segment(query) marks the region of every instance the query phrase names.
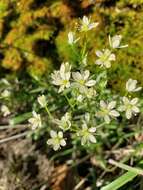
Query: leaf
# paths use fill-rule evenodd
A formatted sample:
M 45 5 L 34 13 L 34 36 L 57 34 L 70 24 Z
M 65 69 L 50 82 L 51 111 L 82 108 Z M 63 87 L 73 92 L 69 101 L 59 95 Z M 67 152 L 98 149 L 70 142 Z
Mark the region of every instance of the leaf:
M 101 188 L 101 190 L 117 190 L 118 189 L 127 183 L 135 178 L 138 174 L 128 171 L 129 172 L 127 172 L 115 180 L 109 184 Z
M 110 158 L 109 163 L 118 167 L 125 170 L 129 171 L 138 175 L 142 175 L 143 177 L 143 170 L 138 168 L 129 166 L 125 164 L 117 162 L 111 159 Z
M 9 122 L 11 125 L 15 125 L 23 122 L 31 117 L 32 117 L 32 113 L 30 112 L 26 113 L 25 113 L 21 115 L 15 117 L 9 120 L 11 121 Z
M 110 158 L 109 163 L 116 166 L 120 168 L 129 171 L 123 175 L 112 182 L 108 185 L 105 186 L 100 189 L 102 190 L 116 190 L 118 189 L 130 181 L 138 175 L 143 175 L 143 170 L 142 170 L 138 168 L 132 167 L 122 163 L 117 162 L 111 159 Z

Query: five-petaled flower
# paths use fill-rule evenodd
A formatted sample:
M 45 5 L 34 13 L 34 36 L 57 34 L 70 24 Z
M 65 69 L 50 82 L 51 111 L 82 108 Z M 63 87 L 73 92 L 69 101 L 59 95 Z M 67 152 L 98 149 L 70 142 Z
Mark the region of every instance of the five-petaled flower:
M 84 70 L 86 71 L 77 72 L 73 72 L 72 75 L 73 78 L 75 82 L 74 81 L 74 86 L 78 87 L 81 93 L 82 93 L 84 92 L 86 87 L 91 87 L 95 85 L 96 83 L 96 81 L 91 79 L 89 79 L 90 75 L 90 74 L 89 70 Z
M 84 117 L 85 117 L 85 120 L 83 120 L 82 128 L 78 130 L 77 135 L 77 136 L 81 137 L 81 145 L 83 145 L 91 143 L 96 143 L 95 133 L 96 131 L 96 127 L 88 127 L 88 125 L 90 122 L 90 114 L 88 113 L 86 113 Z
M 82 129 L 81 129 L 77 132 L 77 136 L 81 137 L 81 145 L 89 144 L 92 143 L 96 143 L 95 133 L 96 131 L 96 127 L 92 127 L 88 128 L 87 124 L 85 123 L 83 124 L 82 125 Z
M 111 61 L 115 61 L 116 57 L 115 58 L 115 54 L 113 54 L 109 49 L 105 49 L 101 51 L 96 51 L 96 55 L 100 58 L 96 60 L 95 64 L 102 66 L 100 67 L 110 68 L 111 66 Z
M 136 92 L 141 90 L 143 88 L 141 87 L 137 87 L 137 80 L 134 80 L 130 78 L 126 83 L 126 90 L 129 92 Z
M 40 127 L 42 127 L 41 117 L 39 113 L 38 115 L 35 111 L 32 112 L 33 116 L 33 117 L 28 120 L 31 125 L 32 130 L 34 130 Z
M 103 117 L 106 123 L 109 124 L 111 120 L 111 118 L 115 118 L 119 116 L 120 115 L 119 112 L 114 109 L 116 105 L 116 101 L 111 101 L 111 102 L 107 104 L 105 101 L 101 100 L 100 103 L 100 110 L 101 111 L 97 112 L 96 116 L 99 117 Z
M 53 130 L 51 130 L 50 133 L 51 138 L 47 141 L 47 144 L 53 147 L 54 150 L 56 151 L 62 147 L 60 146 L 65 146 L 66 144 L 66 142 L 64 138 L 63 137 L 63 132 L 61 131 L 57 132 Z
M 46 107 L 47 103 L 45 95 L 42 95 L 37 98 L 38 102 L 42 108 Z
M 139 107 L 138 109 L 139 103 L 138 102 L 138 98 L 135 98 L 131 99 L 131 100 L 126 97 L 123 97 L 122 99 L 123 103 L 124 104 L 119 107 L 119 111 L 125 111 L 126 112 L 125 115 L 126 113 L 126 118 L 129 119 L 133 116 L 131 115 L 135 115 L 140 112 Z
M 69 79 L 70 81 L 71 71 L 70 73 L 71 67 L 67 61 L 66 63 L 62 63 L 61 68 L 60 66 L 60 70 L 56 71 L 55 70 L 53 74 L 52 72 L 51 78 L 52 76 L 52 83 L 57 86 L 60 86 L 58 93 L 59 91 L 59 93 L 63 91 L 64 91 L 65 88 L 69 88 L 70 87 L 70 83 Z
M 121 35 L 116 35 L 112 37 L 111 38 L 109 34 L 109 41 L 110 47 L 114 49 L 115 48 L 123 48 L 128 47 L 128 45 L 124 45 L 120 46 L 121 41 L 122 37 Z
M 80 30 L 82 32 L 86 32 L 93 29 L 94 28 L 96 28 L 99 23 L 97 22 L 95 22 L 91 23 L 89 18 L 85 16 L 84 15 L 81 21 Z
M 6 105 L 2 105 L 1 108 L 1 112 L 2 112 L 4 117 L 8 116 L 10 114 L 10 110 L 9 109 Z
M 54 120 L 54 124 L 55 122 L 59 127 L 60 128 L 64 131 L 68 130 L 69 128 L 70 130 L 71 125 L 71 120 L 70 122 L 71 118 L 71 117 L 70 113 L 66 112 L 64 115 L 64 116 L 61 117 L 61 120 L 57 119 Z

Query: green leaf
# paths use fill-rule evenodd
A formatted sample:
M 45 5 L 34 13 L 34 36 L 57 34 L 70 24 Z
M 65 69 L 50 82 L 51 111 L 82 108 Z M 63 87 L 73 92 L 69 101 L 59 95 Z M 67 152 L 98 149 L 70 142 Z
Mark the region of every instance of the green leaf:
M 123 175 L 118 178 L 109 184 L 101 188 L 101 190 L 116 190 L 123 186 L 124 185 L 135 178 L 138 174 L 128 171 L 129 172 L 127 172 Z
M 10 124 L 13 125 L 19 124 L 23 122 L 31 117 L 32 117 L 32 113 L 30 112 L 26 113 L 25 113 L 16 117 L 15 117 L 10 120 Z

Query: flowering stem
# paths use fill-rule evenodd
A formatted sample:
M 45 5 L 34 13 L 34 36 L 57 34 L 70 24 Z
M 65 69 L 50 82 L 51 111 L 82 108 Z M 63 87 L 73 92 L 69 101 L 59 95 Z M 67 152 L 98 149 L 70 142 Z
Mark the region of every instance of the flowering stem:
M 87 43 L 87 35 L 85 34 L 84 44 L 81 56 L 81 58 L 82 60 L 84 56 L 86 51 Z
M 77 58 L 78 59 L 79 59 L 79 55 L 76 49 L 76 46 L 72 45 L 71 48 L 71 49 L 73 53 Z
M 47 106 L 45 106 L 45 109 L 49 116 L 49 118 L 53 118 Z
M 99 128 L 105 125 L 107 123 L 105 122 L 101 124 L 96 127 L 97 128 Z
M 73 111 L 74 109 L 74 108 L 72 104 L 71 104 L 69 99 L 65 93 L 64 95 L 70 106 Z

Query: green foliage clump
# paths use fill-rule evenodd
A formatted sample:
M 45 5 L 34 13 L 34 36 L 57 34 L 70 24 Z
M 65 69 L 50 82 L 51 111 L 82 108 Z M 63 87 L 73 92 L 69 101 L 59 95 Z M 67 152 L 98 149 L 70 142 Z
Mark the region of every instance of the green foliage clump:
M 44 56 L 41 56 L 42 53 L 46 56 L 46 54 L 41 51 L 49 51 L 44 49 L 39 52 L 41 48 L 36 48 L 39 46 L 43 46 L 48 43 L 53 34 L 55 30 L 55 26 L 53 24 L 49 24 L 51 17 L 50 18 L 49 8 L 45 6 L 33 8 L 31 7 L 35 4 L 33 0 L 28 1 L 22 0 L 20 1 L 5 1 L 1 2 L 0 6 L 1 10 L 0 14 L 1 20 L 0 29 L 2 49 L 3 58 L 1 63 L 3 67 L 13 70 L 17 70 L 26 66 L 26 67 L 30 73 L 35 74 L 42 74 L 51 67 L 51 62 L 50 58 L 48 59 L 44 59 Z

